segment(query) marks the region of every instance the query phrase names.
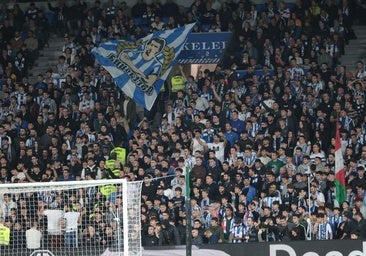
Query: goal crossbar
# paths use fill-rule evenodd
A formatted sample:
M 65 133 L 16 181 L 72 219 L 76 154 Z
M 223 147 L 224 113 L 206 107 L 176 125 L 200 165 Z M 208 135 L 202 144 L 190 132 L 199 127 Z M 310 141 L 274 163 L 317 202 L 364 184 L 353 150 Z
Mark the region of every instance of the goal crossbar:
M 41 189 L 52 186 L 53 190 L 62 189 L 66 187 L 81 188 L 86 188 L 96 186 L 106 185 L 110 185 L 127 184 L 128 181 L 124 179 L 108 179 L 106 180 L 95 180 L 75 181 L 71 181 L 49 182 L 23 183 L 8 183 L 0 184 L 0 191 L 3 193 L 16 193 L 20 188 L 25 189 L 21 192 L 37 192 Z M 129 183 L 135 183 L 133 182 L 128 182 Z

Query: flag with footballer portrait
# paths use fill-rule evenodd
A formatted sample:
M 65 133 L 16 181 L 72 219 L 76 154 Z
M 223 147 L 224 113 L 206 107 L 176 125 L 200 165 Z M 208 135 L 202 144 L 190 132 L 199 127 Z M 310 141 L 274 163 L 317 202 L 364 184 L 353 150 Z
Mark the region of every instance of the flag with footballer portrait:
M 92 52 L 98 61 L 111 75 L 116 83 L 122 91 L 136 102 L 140 104 L 148 110 L 151 109 L 174 63 L 182 49 L 195 23 L 174 29 L 158 31 L 134 42 L 122 40 L 110 40 L 93 49 Z

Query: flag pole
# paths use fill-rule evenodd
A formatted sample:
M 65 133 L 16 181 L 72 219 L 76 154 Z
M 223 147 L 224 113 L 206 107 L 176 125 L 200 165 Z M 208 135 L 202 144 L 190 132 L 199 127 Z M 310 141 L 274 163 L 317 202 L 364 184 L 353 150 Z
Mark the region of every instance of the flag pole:
M 308 198 L 309 202 L 308 207 L 309 228 L 309 232 L 308 236 L 309 240 L 313 240 L 311 238 L 312 234 L 312 230 L 311 215 L 311 209 L 310 205 L 311 191 L 310 186 L 311 188 L 311 170 L 309 165 L 308 167 L 307 176 L 308 194 Z
M 191 256 L 192 254 L 192 229 L 192 220 L 191 213 L 190 194 L 190 175 L 189 170 L 186 170 L 186 180 L 185 178 L 186 192 L 185 208 L 186 216 L 186 256 Z

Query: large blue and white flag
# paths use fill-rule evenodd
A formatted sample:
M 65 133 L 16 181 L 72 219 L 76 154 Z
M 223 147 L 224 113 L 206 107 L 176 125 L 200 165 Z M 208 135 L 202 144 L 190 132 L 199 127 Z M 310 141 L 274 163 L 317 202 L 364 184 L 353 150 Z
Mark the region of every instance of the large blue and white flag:
M 143 106 L 148 110 L 151 109 L 157 96 L 161 89 L 177 57 L 181 51 L 186 41 L 188 35 L 195 24 L 188 25 L 171 30 L 158 31 L 143 38 L 135 42 L 131 42 L 123 40 L 114 40 L 101 44 L 98 48 L 94 48 L 92 51 L 98 61 L 111 75 L 121 90 L 135 101 Z

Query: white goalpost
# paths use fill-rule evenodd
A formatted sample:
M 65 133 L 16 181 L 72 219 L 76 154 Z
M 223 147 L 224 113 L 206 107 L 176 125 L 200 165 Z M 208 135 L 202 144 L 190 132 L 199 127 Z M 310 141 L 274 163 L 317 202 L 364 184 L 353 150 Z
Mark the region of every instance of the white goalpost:
M 40 255 L 44 256 L 53 255 L 74 255 L 81 256 L 86 255 L 90 256 L 95 255 L 142 256 L 141 233 L 141 193 L 142 181 L 129 182 L 125 179 L 117 179 L 115 180 L 102 180 L 59 182 L 0 184 L 0 255 Z M 6 240 L 5 236 L 9 236 L 9 241 Z

